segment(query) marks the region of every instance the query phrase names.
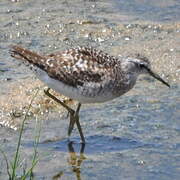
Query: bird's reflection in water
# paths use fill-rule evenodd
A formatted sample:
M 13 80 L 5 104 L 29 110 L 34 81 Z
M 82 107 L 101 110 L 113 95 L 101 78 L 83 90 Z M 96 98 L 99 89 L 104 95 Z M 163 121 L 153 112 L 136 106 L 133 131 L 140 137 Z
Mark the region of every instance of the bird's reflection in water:
M 68 145 L 69 153 L 70 157 L 68 159 L 68 163 L 71 167 L 72 165 L 72 171 L 75 173 L 77 180 L 80 180 L 81 178 L 81 172 L 80 167 L 83 161 L 84 160 L 86 159 L 83 153 L 84 153 L 85 145 L 86 144 L 81 144 L 81 147 L 79 155 L 76 155 L 78 154 L 74 151 L 73 144 L 71 141 Z
M 69 156 L 67 161 L 70 166 L 71 166 L 73 174 L 74 172 L 76 176 L 76 178 L 77 180 L 81 180 L 81 169 L 80 169 L 82 162 L 87 158 L 84 155 L 85 144 L 82 143 L 81 146 L 80 150 L 79 155 L 75 152 L 73 145 L 73 142 L 69 142 L 71 143 L 68 143 Z M 60 179 L 63 175 L 64 174 L 63 171 L 60 171 L 59 173 L 54 176 L 53 175 L 53 180 L 60 180 Z

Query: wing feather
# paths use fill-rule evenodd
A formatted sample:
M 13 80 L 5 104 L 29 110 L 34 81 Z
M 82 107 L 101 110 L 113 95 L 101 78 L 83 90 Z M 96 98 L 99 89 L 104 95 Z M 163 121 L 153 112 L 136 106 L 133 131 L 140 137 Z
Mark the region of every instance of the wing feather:
M 109 67 L 107 65 L 103 56 L 101 55 L 98 56 L 98 54 L 102 54 L 97 52 L 96 53 L 91 49 L 86 48 L 82 49 L 70 49 L 64 52 L 60 52 L 48 55 L 49 63 L 51 60 L 52 66 L 51 64 L 52 67 L 49 66 L 48 71 L 48 73 L 50 77 L 61 81 L 66 84 L 73 86 L 83 86 L 84 83 L 89 82 L 98 83 L 104 80 L 106 76 L 110 75 Z

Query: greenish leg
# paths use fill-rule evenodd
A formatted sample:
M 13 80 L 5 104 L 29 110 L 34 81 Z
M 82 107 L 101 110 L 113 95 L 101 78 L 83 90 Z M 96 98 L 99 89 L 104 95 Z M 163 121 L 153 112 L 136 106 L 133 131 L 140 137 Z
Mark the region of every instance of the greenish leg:
M 81 137 L 82 143 L 85 143 L 85 140 L 82 130 L 79 120 L 79 113 L 81 105 L 81 103 L 79 103 L 77 108 L 76 111 L 75 111 L 64 103 L 58 99 L 53 95 L 49 92 L 50 88 L 46 89 L 48 90 L 44 90 L 44 93 L 49 97 L 55 101 L 60 104 L 67 110 L 70 115 L 70 121 L 68 131 L 68 136 L 70 136 L 72 131 L 74 127 L 75 122 L 76 123 L 79 133 Z
M 82 143 L 85 143 L 85 140 L 82 130 L 79 120 L 79 113 L 81 105 L 81 103 L 79 103 L 74 115 L 73 116 L 74 117 L 71 117 L 71 115 L 70 114 L 70 119 L 72 118 L 72 121 L 71 119 L 70 122 L 68 132 L 69 137 L 70 136 L 72 131 L 74 127 L 75 121 L 80 135 L 81 137 Z

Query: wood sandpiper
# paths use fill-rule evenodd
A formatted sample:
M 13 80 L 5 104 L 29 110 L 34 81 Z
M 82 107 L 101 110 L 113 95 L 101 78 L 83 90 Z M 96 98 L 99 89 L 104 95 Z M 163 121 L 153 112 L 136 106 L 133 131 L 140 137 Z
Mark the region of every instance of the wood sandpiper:
M 10 50 L 11 56 L 19 60 L 28 66 L 36 74 L 38 78 L 46 84 L 49 88 L 45 90 L 45 94 L 60 104 L 69 112 L 70 118 L 69 126 L 68 131 L 68 136 L 70 136 L 75 124 L 76 124 L 81 137 L 82 143 L 85 143 L 85 139 L 82 130 L 79 120 L 79 113 L 81 104 L 86 103 L 96 103 L 105 102 L 111 100 L 120 96 L 132 89 L 136 82 L 138 75 L 143 74 L 148 74 L 160 81 L 167 86 L 170 87 L 170 85 L 166 82 L 158 75 L 151 70 L 150 63 L 147 58 L 139 55 L 136 57 L 123 57 L 117 58 L 101 51 L 90 47 L 82 47 L 72 48 L 63 52 L 57 52 L 46 56 L 40 55 L 34 52 L 28 50 L 17 45 L 12 45 Z M 53 95 L 49 92 L 50 88 L 66 96 L 79 102 L 76 110 L 74 110 L 58 99 Z

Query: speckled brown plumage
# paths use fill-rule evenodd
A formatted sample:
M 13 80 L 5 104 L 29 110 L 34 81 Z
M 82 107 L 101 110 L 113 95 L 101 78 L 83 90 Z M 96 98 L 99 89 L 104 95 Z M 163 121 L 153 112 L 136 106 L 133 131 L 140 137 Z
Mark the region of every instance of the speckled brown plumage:
M 119 61 L 116 58 L 93 48 L 79 47 L 75 49 L 70 49 L 63 52 L 59 52 L 51 54 L 47 56 L 41 56 L 37 54 L 26 49 L 22 48 L 18 46 L 12 46 L 11 55 L 16 58 L 23 59 L 34 65 L 47 72 L 49 76 L 55 79 L 63 82 L 67 84 L 75 87 L 78 85 L 82 86 L 84 82 L 99 82 L 103 80 L 107 76 L 113 75 L 113 72 L 111 72 L 112 67 L 116 66 L 116 61 Z

